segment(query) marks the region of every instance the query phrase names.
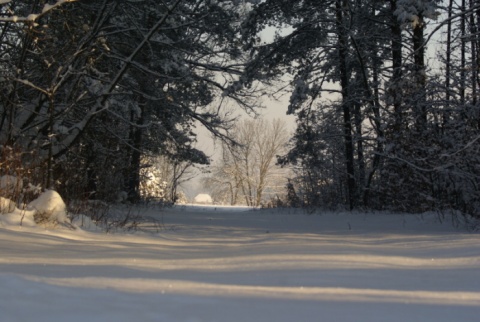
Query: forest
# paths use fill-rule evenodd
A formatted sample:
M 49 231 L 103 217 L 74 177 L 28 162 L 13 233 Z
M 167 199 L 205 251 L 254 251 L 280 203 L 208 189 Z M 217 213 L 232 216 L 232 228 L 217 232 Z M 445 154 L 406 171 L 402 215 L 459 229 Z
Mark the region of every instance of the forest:
M 337 209 L 372 209 L 408 212 L 447 211 L 480 218 L 480 0 L 263 0 L 55 0 L 0 0 L 0 177 L 11 178 L 19 188 L 1 193 L 10 199 L 28 198 L 28 193 L 40 189 L 56 189 L 67 201 L 81 199 L 139 202 L 151 198 L 174 203 L 179 197 L 178 186 L 196 166 L 211 164 L 210 158 L 196 146 L 198 127 L 205 127 L 222 145 L 222 157 L 205 183 L 224 191 L 224 202 L 261 206 L 263 193 L 268 190 L 268 171 L 282 167 L 290 169 L 283 187 L 283 206 Z M 292 137 L 284 137 L 281 121 L 240 122 L 238 110 L 254 118 L 262 107 L 262 97 L 288 97 L 288 113 L 296 117 L 296 129 Z M 267 41 L 259 35 L 267 29 L 276 34 Z M 264 138 L 251 133 L 278 133 Z

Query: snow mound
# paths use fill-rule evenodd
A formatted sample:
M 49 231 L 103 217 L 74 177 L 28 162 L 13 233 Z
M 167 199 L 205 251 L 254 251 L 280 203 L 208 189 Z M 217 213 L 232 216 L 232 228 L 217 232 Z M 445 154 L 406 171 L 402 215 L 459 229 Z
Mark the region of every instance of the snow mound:
M 199 204 L 212 204 L 213 202 L 213 201 L 210 195 L 206 194 L 198 194 L 194 199 L 194 203 Z
M 40 216 L 47 221 L 52 222 L 64 223 L 68 222 L 66 207 L 65 203 L 61 197 L 56 191 L 50 190 L 45 190 L 39 197 L 28 204 L 27 208 L 35 211 L 36 216 Z
M 38 227 L 33 217 L 34 213 L 33 211 L 21 210 L 17 208 L 14 212 L 6 214 L 0 215 L 0 226 L 3 227 L 13 226 L 32 227 Z

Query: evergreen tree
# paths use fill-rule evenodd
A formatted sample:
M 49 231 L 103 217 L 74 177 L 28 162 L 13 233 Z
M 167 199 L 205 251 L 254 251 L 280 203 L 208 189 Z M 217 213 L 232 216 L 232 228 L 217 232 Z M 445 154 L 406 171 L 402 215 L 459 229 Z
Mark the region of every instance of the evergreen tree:
M 102 1 L 57 2 L 53 8 L 45 1 L 12 1 L 4 5 L 2 28 L 9 32 L 9 38 L 22 40 L 21 50 L 10 48 L 11 57 L 3 61 L 4 80 L 14 85 L 1 107 L 0 144 L 24 151 L 24 164 L 31 169 L 36 169 L 44 186 L 71 192 L 77 187 L 89 193 L 95 191 L 98 197 L 113 198 L 116 190 L 126 190 L 133 202 L 139 199 L 142 155 L 163 154 L 179 162 L 209 163 L 206 155 L 194 147 L 196 139 L 194 128 L 197 124 L 207 127 L 214 135 L 225 139 L 229 124 L 229 118 L 222 108 L 229 99 L 247 110 L 253 108 L 244 92 L 226 94 L 224 90 L 242 70 L 241 54 L 235 43 L 238 21 L 243 8 L 229 1 L 220 2 L 195 0 L 171 1 Z

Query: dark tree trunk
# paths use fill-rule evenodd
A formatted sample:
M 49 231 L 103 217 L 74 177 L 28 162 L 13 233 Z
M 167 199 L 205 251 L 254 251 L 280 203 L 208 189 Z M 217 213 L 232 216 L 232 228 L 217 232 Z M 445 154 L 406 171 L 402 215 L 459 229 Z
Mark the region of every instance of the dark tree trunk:
M 448 10 L 447 33 L 446 53 L 445 72 L 445 104 L 444 111 L 442 116 L 443 128 L 448 123 L 449 117 L 449 113 L 451 97 L 452 95 L 450 87 L 451 85 L 451 55 L 452 51 L 451 47 L 452 35 L 452 22 L 451 20 L 452 16 L 453 4 L 454 0 L 449 0 Z
M 140 199 L 140 181 L 141 159 L 141 155 L 143 139 L 143 130 L 142 126 L 144 122 L 144 117 L 145 103 L 143 99 L 140 100 L 142 101 L 138 103 L 140 110 L 140 114 L 137 119 L 134 115 L 133 109 L 131 118 L 132 120 L 132 124 L 136 124 L 138 126 L 132 125 L 130 131 L 131 153 L 129 172 L 127 175 L 128 180 L 127 185 L 127 189 L 129 201 L 134 202 L 138 202 Z
M 414 71 L 416 86 L 415 101 L 416 101 L 414 114 L 417 127 L 419 131 L 425 130 L 427 122 L 426 101 L 426 77 L 425 56 L 424 33 L 425 27 L 423 13 L 418 13 L 418 21 L 414 24 L 412 42 L 413 42 L 414 60 Z
M 336 21 L 338 37 L 339 70 L 340 72 L 340 84 L 342 88 L 342 100 L 343 122 L 344 138 L 346 162 L 348 201 L 350 211 L 356 206 L 356 186 L 354 166 L 354 151 L 352 134 L 351 111 L 351 98 L 349 94 L 349 76 L 347 64 L 347 41 L 348 37 L 346 28 L 344 22 L 344 11 L 347 7 L 347 4 L 345 0 L 336 0 Z
M 466 16 L 465 12 L 466 6 L 466 1 L 462 0 L 461 9 L 462 13 L 460 25 L 461 41 L 460 74 L 460 103 L 463 107 L 465 105 L 466 75 L 466 40 Z
M 478 75 L 477 54 L 477 39 L 478 35 L 477 34 L 478 30 L 475 21 L 475 12 L 470 13 L 470 22 L 469 20 L 470 26 L 471 60 L 471 66 L 472 72 L 471 71 L 472 100 L 472 105 L 476 105 L 477 101 L 477 79 Z M 474 9 L 473 8 L 475 4 L 475 0 L 470 0 L 470 8 Z
M 392 14 L 391 21 L 391 32 L 392 36 L 391 43 L 392 65 L 392 77 L 391 81 L 393 88 L 390 89 L 390 95 L 392 96 L 394 111 L 394 132 L 398 134 L 404 122 L 403 120 L 402 101 L 402 94 L 400 89 L 395 87 L 399 84 L 402 77 L 402 29 L 399 22 L 393 14 L 397 9 L 397 0 L 390 0 L 390 10 Z

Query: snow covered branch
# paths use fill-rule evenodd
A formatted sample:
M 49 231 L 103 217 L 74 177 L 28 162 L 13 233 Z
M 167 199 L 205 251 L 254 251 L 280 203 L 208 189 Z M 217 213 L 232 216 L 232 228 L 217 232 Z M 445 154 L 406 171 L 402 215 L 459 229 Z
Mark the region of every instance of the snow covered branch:
M 53 4 L 50 4 L 46 3 L 43 8 L 41 12 L 37 13 L 32 13 L 25 17 L 22 17 L 14 15 L 10 17 L 0 17 L 0 21 L 6 22 L 23 23 L 29 23 L 34 22 L 54 9 L 66 3 L 74 2 L 78 0 L 57 0 L 57 2 Z M 10 2 L 10 0 L 1 0 L 0 5 L 5 4 Z

